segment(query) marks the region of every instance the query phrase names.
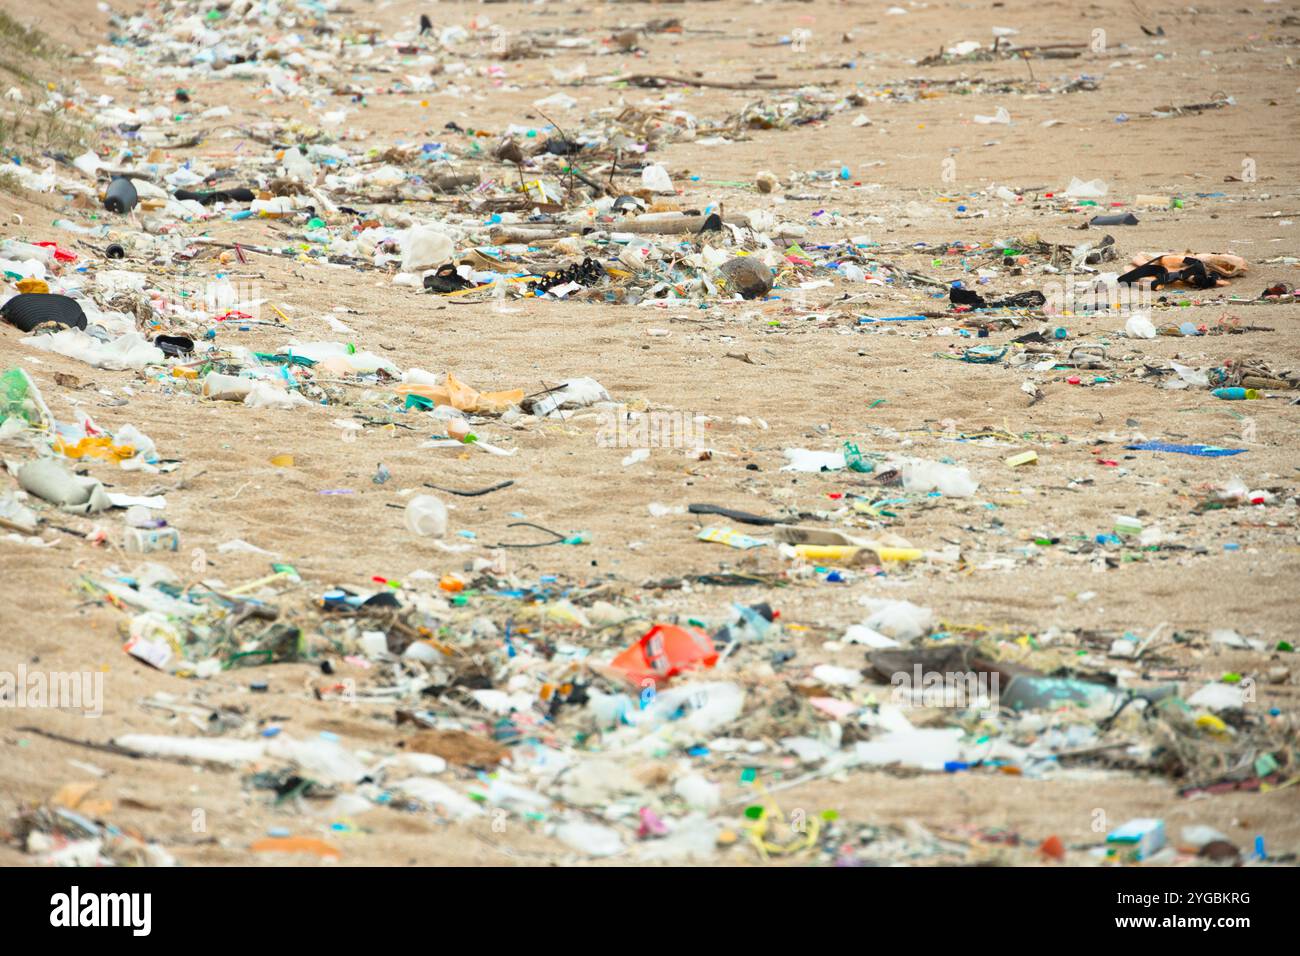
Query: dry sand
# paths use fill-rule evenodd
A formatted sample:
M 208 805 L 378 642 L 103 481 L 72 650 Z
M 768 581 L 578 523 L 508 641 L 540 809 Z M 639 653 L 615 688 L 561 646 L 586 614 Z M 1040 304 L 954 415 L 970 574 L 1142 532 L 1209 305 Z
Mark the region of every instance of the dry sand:
M 805 322 L 787 299 L 675 312 L 575 303 L 451 304 L 392 286 L 384 275 L 255 256 L 251 269 L 303 338 L 334 338 L 318 315 L 340 305 L 357 341 L 406 366 L 451 370 L 480 388 L 538 387 L 591 374 L 619 400 L 717 417 L 709 462 L 666 449 L 624 468 L 624 450 L 596 447 L 593 421 L 484 432 L 519 449 L 515 458 L 422 449 L 423 431 L 370 430 L 349 444 L 330 423 L 348 410 L 305 406 L 289 413 L 207 402 L 128 372 L 107 372 L 20 346 L 16 330 L 0 327 L 0 364 L 27 367 L 60 419 L 80 407 L 109 429 L 134 422 L 185 467 L 161 478 L 93 467 L 119 491 L 187 481 L 169 495 L 168 519 L 183 532 L 182 552 L 158 558 L 188 578 L 193 548 L 204 549 L 212 575 L 232 584 L 266 573 L 261 557 L 217 554 L 217 544 L 238 536 L 277 553 L 303 575 L 303 593 L 460 565 L 403 530 L 399 492 L 426 482 L 468 488 L 513 478 L 514 488 L 480 499 L 456 499 L 451 522 L 488 542 L 511 539 L 512 511 L 551 528 L 589 531 L 591 546 L 516 553 L 518 575 L 559 574 L 579 583 L 607 575 L 661 613 L 721 614 L 730 600 L 773 600 L 787 620 L 813 628 L 793 674 L 822 660 L 859 667 L 862 651 L 821 652 L 820 642 L 861 617 L 860 593 L 907 598 L 933 607 L 943 620 L 1014 631 L 1234 628 L 1253 637 L 1295 641 L 1300 552 L 1294 508 L 1190 514 L 1200 488 L 1233 476 L 1295 494 L 1298 408 L 1283 401 L 1223 403 L 1202 390 L 1165 391 L 1125 374 L 1103 387 L 1070 387 L 1060 372 L 1045 376 L 1045 399 L 1030 408 L 1018 372 L 937 358 L 972 342 L 929 335 L 942 321 L 864 334 L 851 318 L 944 307 L 918 292 L 870 287 L 867 303 L 837 307 L 841 288 L 811 291 L 806 308 L 844 317 Z M 991 241 L 1032 231 L 1053 242 L 1077 243 L 1079 216 L 981 201 L 990 218 L 959 220 L 933 197 L 1002 185 L 1062 189 L 1072 175 L 1109 182 L 1112 195 L 1226 193 L 1174 211 L 1140 210 L 1141 226 L 1113 228 L 1122 256 L 1169 250 L 1232 250 L 1258 265 L 1231 290 L 1252 297 L 1270 283 L 1300 279 L 1294 266 L 1257 263 L 1297 252 L 1296 51 L 1300 35 L 1292 6 L 1254 2 L 1142 7 L 1167 36 L 1146 38 L 1131 2 L 909 3 L 907 16 L 885 16 L 886 3 L 512 4 L 357 2 L 348 27 L 398 30 L 427 9 L 439 25 L 488 16 L 514 30 L 571 27 L 599 36 L 650 17 L 681 16 L 690 33 L 650 36 L 630 69 L 743 81 L 758 73 L 871 91 L 915 76 L 1062 79 L 1085 73 L 1102 78 L 1098 91 L 1058 95 L 941 95 L 908 103 L 879 99 L 798 130 L 755 131 L 734 146 L 669 145 L 656 156 L 678 177 L 750 182 L 756 173 L 849 167 L 854 178 L 883 188 L 827 191 L 824 202 L 784 202 L 780 215 L 797 221 L 821 208 L 849 221 L 815 228 L 806 243 L 866 234 L 883 243 Z M 185 864 L 266 864 L 246 848 L 273 825 L 310 833 L 317 825 L 240 788 L 239 775 L 89 752 L 23 731 L 27 725 L 98 742 L 125 732 L 183 733 L 191 728 L 138 704 L 156 691 L 231 707 L 306 734 L 329 729 L 349 747 L 391 748 L 401 736 L 388 706 L 315 703 L 305 691 L 316 669 L 299 664 L 228 673 L 201 684 L 155 673 L 121 653 L 119 610 L 85 602 L 77 577 L 123 558 L 67 535 L 48 551 L 0 542 L 0 666 L 106 671 L 104 716 L 0 710 L 0 817 L 86 775 L 69 762 L 86 759 L 109 772 L 97 791 L 116 802 L 113 820 L 165 845 Z M 815 581 L 779 590 L 700 588 L 691 593 L 641 591 L 641 581 L 722 570 L 780 571 L 782 561 L 697 542 L 692 516 L 648 517 L 647 504 L 707 501 L 759 512 L 827 509 L 851 484 L 844 474 L 796 475 L 779 471 L 786 446 L 898 448 L 875 429 L 903 432 L 916 456 L 957 459 L 982 482 L 978 497 L 908 508 L 891 529 L 926 547 L 960 543 L 966 568 L 920 567 L 841 590 Z M 1214 825 L 1245 847 L 1261 832 L 1278 853 L 1300 851 L 1300 789 L 1186 801 L 1168 779 L 1117 774 L 1044 781 L 982 775 L 898 776 L 865 770 L 782 793 L 781 805 L 836 810 L 848 821 L 1010 830 L 1034 841 L 1054 832 L 1071 845 L 1096 844 L 1093 813 Z M 372 133 L 374 144 L 442 139 L 444 122 L 497 131 L 510 122 L 542 124 L 531 102 L 556 88 L 548 70 L 588 60 L 594 75 L 633 58 L 564 54 L 506 64 L 516 92 L 475 77 L 471 95 L 375 95 L 349 122 Z M 522 863 L 571 860 L 564 848 L 529 826 L 439 825 L 418 816 L 376 809 L 357 821 L 364 831 L 338 838 L 347 864 Z M 1273 332 L 1136 342 L 1112 337 L 1113 352 L 1203 366 L 1250 355 L 1281 369 L 1300 364 L 1296 307 L 1186 307 L 1174 319 L 1213 324 L 1227 311 Z M 1167 552 L 1101 572 L 1057 548 L 1003 570 L 978 568 L 1037 537 L 1104 534 L 1117 514 L 1139 514 L 1206 552 Z M 1074 59 L 919 67 L 912 61 L 965 38 L 987 41 L 992 25 L 1017 26 L 1021 43 L 1085 43 L 1105 28 L 1110 51 Z M 107 20 L 90 1 L 59 0 L 32 21 L 75 50 L 103 40 Z M 258 102 L 236 82 L 192 85 L 196 105 L 230 104 L 237 116 L 304 117 L 303 104 Z M 1249 448 L 1226 460 L 1125 451 L 1100 436 L 1132 434 Z M 3 234 L 45 238 L 34 226 L 66 213 L 58 197 L 3 194 Z M 1267 655 L 1180 651 L 1191 679 L 1267 669 Z M 686 88 L 679 108 L 718 118 L 769 93 Z M 944 441 L 944 428 L 1063 435 L 1065 442 L 985 445 Z M 737 211 L 773 205 L 750 190 L 686 183 L 686 205 L 722 201 Z M 271 224 L 215 221 L 206 230 L 218 238 L 280 246 L 284 232 Z M 150 81 L 105 87 L 99 69 L 83 59 L 57 67 L 86 86 L 131 101 Z M 559 122 L 621 99 L 637 104 L 659 91 L 568 88 L 581 104 Z M 1236 98 L 1233 107 L 1157 121 L 1149 112 L 1160 104 L 1205 102 L 1221 91 Z M 1297 712 L 1294 670 L 1289 685 L 1261 685 L 1258 706 Z M 1111 317 L 1061 319 L 1074 339 L 1123 326 Z M 954 258 L 935 268 L 923 253 L 898 261 L 948 281 L 961 275 Z M 813 31 L 804 54 L 770 44 L 798 26 Z M 284 332 L 240 333 L 239 344 L 274 349 Z M 1035 447 L 1039 465 L 1014 472 L 1001 459 Z M 1015 118 L 1011 127 L 972 124 L 1001 105 Z M 99 389 L 133 388 L 128 404 L 110 407 Z M 1040 286 L 1038 275 L 997 283 L 999 293 Z M 26 864 L 31 858 L 0 845 L 0 864 Z M 229 153 L 231 140 L 211 139 L 198 154 Z M 1259 181 L 1231 182 L 1250 157 Z M 931 215 L 906 218 L 908 201 L 928 202 Z M 56 371 L 77 376 L 80 389 L 54 386 Z M 394 477 L 381 487 L 369 480 L 381 461 Z M 717 857 L 731 864 L 753 859 L 743 847 Z M 207 832 L 193 833 L 194 809 L 206 811 Z M 30 9 L 6 0 L 0 5 L 26 22 Z M 769 430 L 734 423 L 738 415 L 767 421 Z M 249 694 L 250 679 L 270 681 L 267 695 Z M 955 157 L 956 182 L 943 180 L 947 156 Z M 294 455 L 291 469 L 269 464 L 276 454 Z

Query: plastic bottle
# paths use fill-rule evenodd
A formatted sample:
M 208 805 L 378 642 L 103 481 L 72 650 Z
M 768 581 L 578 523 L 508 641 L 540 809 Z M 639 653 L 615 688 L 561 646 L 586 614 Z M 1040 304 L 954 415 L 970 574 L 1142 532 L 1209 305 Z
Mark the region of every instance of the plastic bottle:
M 98 227 L 88 227 L 69 220 L 60 218 L 53 221 L 52 225 L 56 228 L 67 230 L 81 235 L 101 237 L 106 236 L 110 228 L 106 225 L 102 225 Z
M 764 640 L 768 637 L 774 626 L 775 615 L 770 606 L 765 603 L 748 606 L 733 602 L 733 615 L 728 627 L 734 639 L 747 642 Z
M 1239 387 L 1227 387 L 1215 389 L 1211 392 L 1215 397 L 1225 400 L 1252 400 L 1260 398 L 1259 392 L 1255 389 L 1250 389 Z
M 1127 213 L 1118 213 L 1094 216 L 1089 222 L 1092 225 L 1138 225 L 1140 221 L 1137 218 L 1132 212 Z
M 211 373 L 204 378 L 202 386 L 202 394 L 206 397 L 221 400 L 242 402 L 252 390 L 255 383 L 251 379 L 217 373 Z
M 279 218 L 293 214 L 293 202 L 290 197 L 280 196 L 267 200 L 255 199 L 250 205 L 249 214 L 267 218 Z
M 621 250 L 618 257 L 618 261 L 633 272 L 640 272 L 645 268 L 648 257 L 648 246 L 635 242 L 628 245 Z
M 123 548 L 128 553 L 148 553 L 160 551 L 178 551 L 180 544 L 179 533 L 173 528 L 150 529 L 127 527 L 125 531 Z
M 411 533 L 424 537 L 442 538 L 445 534 L 447 529 L 447 513 L 445 505 L 436 497 L 431 495 L 418 495 L 407 504 L 404 521 L 406 527 Z
M 121 214 L 128 212 L 138 204 L 138 195 L 134 185 L 130 179 L 125 177 L 116 177 L 110 183 L 105 194 L 104 205 L 107 210 L 114 213 Z
M 469 421 L 461 411 L 449 405 L 437 405 L 433 411 L 433 417 L 442 422 L 448 436 L 463 442 L 472 432 L 472 427 Z
M 395 377 L 400 374 L 396 366 L 389 360 L 368 351 L 359 351 L 351 344 L 339 342 L 312 342 L 292 345 L 286 348 L 287 355 L 295 357 L 305 358 L 322 365 L 327 373 L 332 366 L 337 369 L 340 362 L 343 370 L 358 374 L 372 374 L 382 368 Z
M 7 239 L 0 243 L 0 258 L 12 259 L 20 261 L 34 259 L 46 265 L 55 265 L 55 248 L 46 246 L 38 246 L 17 240 Z M 63 220 L 57 220 L 53 223 L 57 226 Z

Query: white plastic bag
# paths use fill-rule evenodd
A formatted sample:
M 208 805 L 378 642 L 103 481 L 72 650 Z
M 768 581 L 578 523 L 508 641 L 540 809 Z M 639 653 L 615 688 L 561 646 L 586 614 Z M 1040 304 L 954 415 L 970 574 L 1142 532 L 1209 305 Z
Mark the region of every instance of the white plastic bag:
M 294 392 L 289 392 L 264 381 L 259 381 L 254 383 L 252 388 L 245 397 L 243 402 L 247 407 L 258 408 L 291 409 L 296 405 L 310 404 L 301 394 Z
M 94 367 L 111 370 L 139 370 L 150 364 L 162 364 L 165 358 L 163 352 L 151 344 L 139 332 L 130 332 L 109 343 L 105 343 L 79 329 L 69 328 L 53 334 L 31 336 L 20 340 L 25 344 L 43 350 L 78 359 Z
M 1137 312 L 1130 316 L 1125 325 L 1125 333 L 1129 338 L 1152 339 L 1156 337 L 1157 331 L 1147 312 Z
M 904 600 L 864 597 L 859 600 L 870 612 L 864 623 L 867 628 L 886 636 L 904 642 L 914 640 L 927 634 L 933 629 L 935 621 L 933 611 Z
M 1068 198 L 1084 199 L 1089 198 L 1099 198 L 1106 195 L 1108 191 L 1108 186 L 1104 181 L 1097 179 L 1085 182 L 1076 177 L 1072 177 L 1069 185 L 1062 195 Z
M 454 242 L 442 231 L 432 226 L 418 225 L 412 227 L 402 239 L 402 271 L 407 273 L 436 268 L 451 260 L 455 250 Z
M 963 467 L 918 459 L 911 459 L 901 465 L 904 490 L 913 493 L 928 493 L 934 490 L 947 497 L 967 497 L 973 495 L 978 488 L 978 482 L 974 480 L 967 469 Z

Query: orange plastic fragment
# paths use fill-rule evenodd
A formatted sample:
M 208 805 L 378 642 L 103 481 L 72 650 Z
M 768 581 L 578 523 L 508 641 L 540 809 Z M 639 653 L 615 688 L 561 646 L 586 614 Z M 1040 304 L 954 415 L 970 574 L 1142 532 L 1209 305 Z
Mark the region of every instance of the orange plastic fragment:
M 611 668 L 622 672 L 625 678 L 635 684 L 642 685 L 648 680 L 661 682 L 686 671 L 714 667 L 719 656 L 709 635 L 698 628 L 672 625 L 656 625 L 633 645 L 617 656 L 611 663 Z
M 464 412 L 503 412 L 511 406 L 519 404 L 524 399 L 524 392 L 522 388 L 496 392 L 483 393 L 460 381 L 450 370 L 446 376 L 446 382 L 441 385 L 425 385 L 410 383 L 395 386 L 394 391 L 400 395 L 414 394 L 440 405 L 449 405 Z
M 341 859 L 341 851 L 322 840 L 310 837 L 269 837 L 257 841 L 249 848 L 254 852 L 308 853 L 323 858 Z
M 1062 840 L 1057 835 L 1052 835 L 1043 841 L 1039 848 L 1039 852 L 1045 856 L 1058 861 L 1064 861 L 1066 854 L 1066 850 Z

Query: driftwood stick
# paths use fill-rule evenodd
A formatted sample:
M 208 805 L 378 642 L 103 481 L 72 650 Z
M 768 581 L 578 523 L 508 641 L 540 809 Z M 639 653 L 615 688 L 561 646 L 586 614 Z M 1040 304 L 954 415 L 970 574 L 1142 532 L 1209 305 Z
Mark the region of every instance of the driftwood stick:
M 642 235 L 677 235 L 698 232 L 708 219 L 704 216 L 684 216 L 657 220 L 634 219 L 596 225 L 610 232 L 621 232 Z M 525 241 L 557 239 L 578 233 L 581 227 L 576 224 L 572 226 L 543 224 L 536 226 L 527 226 L 523 224 L 514 224 L 507 226 L 494 228 L 492 235 L 496 241 Z M 748 216 L 724 216 L 724 222 L 734 225 L 749 226 Z
M 635 74 L 628 76 L 615 77 L 614 82 L 621 81 L 637 84 L 649 82 L 660 82 L 668 84 L 735 90 L 767 89 L 774 90 L 793 89 L 805 84 L 799 83 L 768 83 L 748 82 L 736 83 L 706 80 L 699 78 L 654 74 Z

